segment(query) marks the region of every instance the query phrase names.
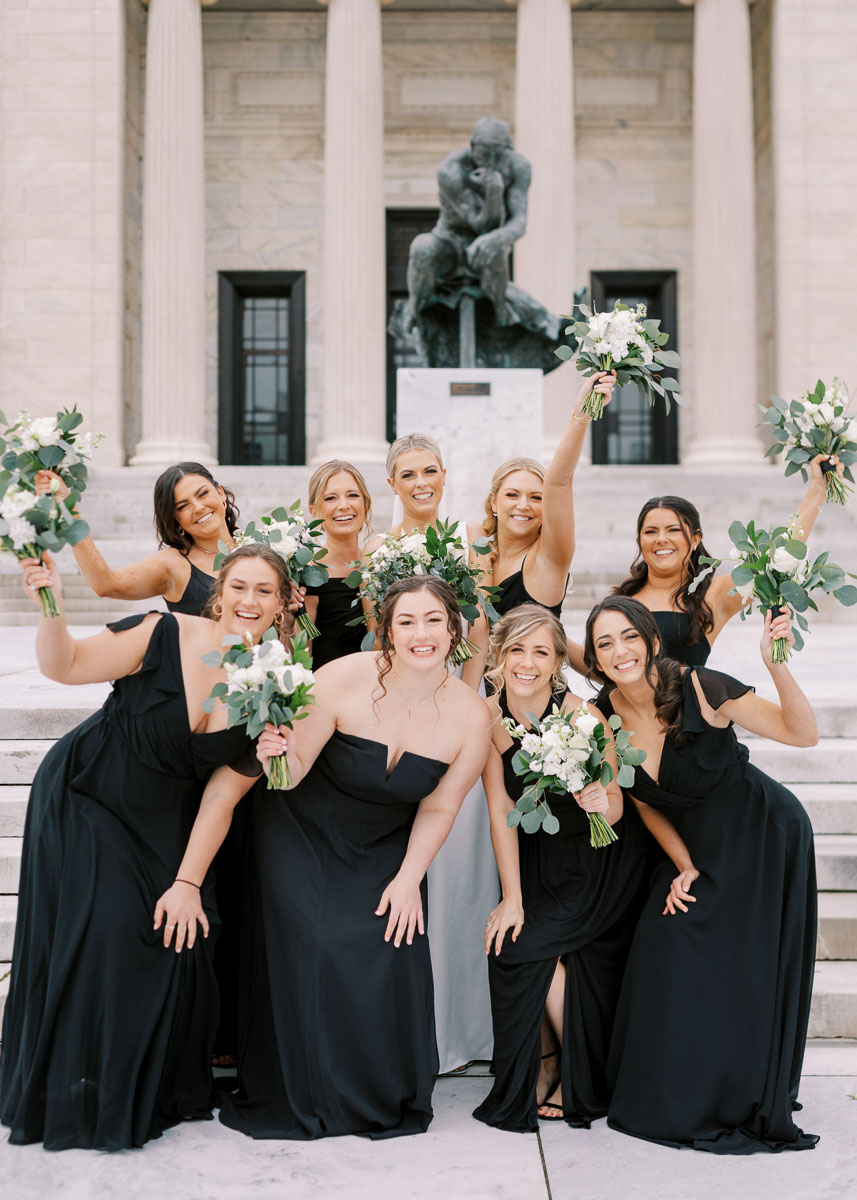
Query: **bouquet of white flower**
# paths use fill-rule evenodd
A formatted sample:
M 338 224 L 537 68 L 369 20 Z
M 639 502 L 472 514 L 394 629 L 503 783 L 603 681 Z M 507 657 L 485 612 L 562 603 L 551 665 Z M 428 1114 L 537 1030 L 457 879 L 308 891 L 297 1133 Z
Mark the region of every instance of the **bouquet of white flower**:
M 631 733 L 621 729 L 621 718 L 615 715 L 609 718 L 607 726 L 590 712 L 585 702 L 572 712 L 563 714 L 556 704 L 550 713 L 540 721 L 528 713 L 531 726 L 529 731 L 509 717 L 502 721 L 512 738 L 522 743 L 511 762 L 516 775 L 523 777 L 526 787 L 507 819 L 508 827 L 521 826 L 526 833 L 535 833 L 540 827 L 548 834 L 556 834 L 561 825 L 544 798 L 545 793 L 565 794 L 579 792 L 590 782 L 598 781 L 605 786 L 614 780 L 613 768 L 607 760 L 607 751 L 614 748 L 619 766 L 618 784 L 626 789 L 633 786 L 636 767 L 646 759 L 646 752 L 630 746 Z M 601 813 L 587 813 L 590 826 L 590 844 L 597 849 L 617 841 L 617 836 Z
M 293 729 L 293 723 L 306 717 L 309 705 L 316 703 L 313 696 L 314 678 L 311 668 L 312 660 L 306 649 L 307 635 L 297 634 L 292 640 L 292 652 L 288 652 L 272 628 L 264 633 L 260 642 L 253 646 L 249 633 L 243 639 L 237 635 L 224 636 L 222 644 L 228 647 L 223 656 L 215 649 L 202 657 L 208 666 L 223 667 L 228 679 L 214 685 L 209 697 L 203 704 L 203 709 L 210 714 L 219 700 L 228 706 L 227 728 L 246 724 L 249 738 L 258 738 L 268 722 Z M 269 789 L 284 789 L 292 784 L 287 759 L 284 755 L 270 759 Z
M 89 534 L 89 527 L 74 511 L 87 482 L 87 462 L 103 435 L 74 433 L 84 418 L 76 409 L 59 411 L 55 417 L 30 419 L 26 412 L 20 411 L 11 426 L 0 412 L 0 422 L 7 427 L 0 441 L 0 547 L 17 561 L 29 558 L 40 558 L 43 550 L 58 551 L 65 545 L 75 545 Z M 50 493 L 40 496 L 36 493 L 35 478 L 38 471 L 53 470 L 71 491 L 64 501 L 55 495 L 60 483 L 55 479 Z M 39 589 L 43 615 L 59 616 L 60 610 L 50 587 Z
M 490 600 L 496 589 L 489 587 L 479 587 L 483 572 L 468 563 L 456 522 L 438 520 L 437 525 L 429 525 L 424 534 L 415 531 L 399 537 L 388 534 L 362 567 L 357 565 L 346 578 L 346 583 L 359 590 L 354 605 L 368 598 L 375 620 L 379 618 L 382 601 L 389 587 L 398 580 L 415 575 L 432 574 L 444 580 L 452 589 L 463 617 L 470 622 L 477 620 L 481 609 L 491 624 L 499 618 Z M 454 664 L 463 663 L 472 657 L 475 647 L 463 637 L 452 656 Z M 472 550 L 481 555 L 490 553 L 490 546 L 486 538 L 472 542 Z M 372 630 L 364 638 L 361 649 L 371 650 L 376 639 Z M 367 619 L 361 616 L 348 624 L 356 625 Z
M 647 319 L 647 307 L 640 303 L 633 309 L 617 300 L 611 312 L 593 312 L 585 305 L 577 305 L 585 320 L 575 322 L 566 328 L 566 335 L 573 333 L 578 340 L 577 369 L 587 376 L 615 369 L 619 386 L 633 382 L 653 406 L 655 392 L 665 399 L 667 413 L 670 409 L 670 393 L 677 404 L 683 404 L 677 380 L 663 375 L 665 369 L 680 368 L 681 362 L 677 352 L 663 349 L 669 339 L 669 334 L 660 331 L 660 319 Z M 595 420 L 603 415 L 603 396 L 593 391 L 587 396 L 581 410 Z M 569 346 L 559 346 L 554 352 L 560 359 L 567 360 L 575 355 Z
M 258 524 L 251 520 L 243 531 L 236 530 L 232 536 L 237 546 L 255 543 L 267 544 L 286 560 L 292 580 L 300 586 L 319 586 L 328 581 L 329 574 L 327 568 L 321 561 L 327 554 L 327 549 L 319 544 L 323 524 L 322 520 L 308 520 L 298 500 L 288 508 L 279 507 L 262 516 Z M 305 611 L 297 616 L 298 627 L 312 639 L 320 633 Z M 219 552 L 214 560 L 213 569 L 217 572 L 231 549 L 225 542 L 218 542 Z
M 775 615 L 786 608 L 801 629 L 794 629 L 795 650 L 802 650 L 804 643 L 800 630 L 808 631 L 808 622 L 803 614 L 809 608 L 819 611 L 809 593 L 819 588 L 846 606 L 857 604 L 857 588 L 846 583 L 846 578 L 857 578 L 829 560 L 829 552 L 823 552 L 810 564 L 806 544 L 795 537 L 797 516 L 788 527 L 778 527 L 769 532 L 749 521 L 746 527 L 739 521 L 732 522 L 728 532 L 733 545 L 729 558 L 737 564 L 731 570 L 732 587 L 730 594 L 739 594 L 746 602 L 740 613 L 742 621 L 752 612 L 755 602 L 762 613 L 773 610 Z M 722 559 L 700 556 L 700 564 L 706 564 L 690 585 L 689 592 L 693 592 L 705 576 L 721 565 Z M 787 639 L 779 638 L 772 641 L 771 659 L 776 663 L 785 662 L 791 656 Z
M 829 387 L 820 379 L 813 390 L 805 393 L 802 399 L 789 402 L 773 395 L 769 407 L 759 406 L 765 420 L 773 426 L 772 435 L 773 443 L 765 454 L 773 459 L 785 449 L 786 477 L 800 471 L 805 482 L 808 478 L 807 463 L 819 454 L 836 455 L 844 465 L 844 477 L 854 484 L 851 466 L 857 459 L 857 417 L 848 415 L 849 398 L 840 380 L 836 377 Z M 820 465 L 825 477 L 827 500 L 844 505 L 851 491 L 836 474 L 834 464 L 826 461 Z

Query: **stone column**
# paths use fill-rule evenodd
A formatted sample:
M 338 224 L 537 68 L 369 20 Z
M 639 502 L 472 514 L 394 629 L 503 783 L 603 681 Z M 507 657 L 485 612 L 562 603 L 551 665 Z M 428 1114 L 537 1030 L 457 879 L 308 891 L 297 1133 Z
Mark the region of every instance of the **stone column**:
M 142 438 L 130 464 L 160 467 L 183 459 L 213 463 L 215 458 L 204 438 L 205 411 L 204 354 L 204 238 L 205 232 L 202 32 L 200 0 L 149 0 L 145 88 L 143 188 L 142 309 Z
M 365 463 L 384 462 L 387 449 L 385 436 L 386 388 L 385 332 L 386 316 L 385 229 L 381 7 L 379 0 L 318 0 L 327 5 L 324 224 L 324 437 L 314 453 L 315 463 L 339 456 Z
M 755 430 L 758 421 L 756 351 L 756 274 L 754 133 L 750 29 L 748 0 L 695 0 L 693 80 L 694 347 L 693 386 L 687 393 L 694 433 L 683 463 L 698 466 L 761 462 L 762 446 Z
M 572 41 L 572 20 L 569 0 L 517 0 L 516 88 L 514 146 L 530 160 L 533 180 L 529 189 L 527 231 L 514 247 L 515 280 L 554 312 L 570 313 L 574 291 L 581 283 L 575 277 L 575 140 Z M 579 379 L 574 367 L 564 366 L 545 376 L 543 385 L 545 453 L 550 455 L 566 425 Z

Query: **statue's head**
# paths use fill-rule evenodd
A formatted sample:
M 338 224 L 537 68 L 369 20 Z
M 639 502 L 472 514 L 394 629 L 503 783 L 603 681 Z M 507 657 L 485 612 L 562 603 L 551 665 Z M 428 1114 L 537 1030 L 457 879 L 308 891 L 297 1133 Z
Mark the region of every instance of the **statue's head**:
M 478 120 L 471 135 L 471 156 L 478 167 L 496 167 L 513 148 L 512 138 L 508 124 L 501 119 L 485 117 Z

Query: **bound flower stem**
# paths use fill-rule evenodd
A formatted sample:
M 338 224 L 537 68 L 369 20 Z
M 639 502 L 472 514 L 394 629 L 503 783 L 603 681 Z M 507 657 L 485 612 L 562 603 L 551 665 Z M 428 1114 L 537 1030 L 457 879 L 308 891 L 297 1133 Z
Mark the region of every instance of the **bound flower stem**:
M 320 632 L 309 616 L 306 612 L 301 612 L 297 618 L 297 624 L 300 630 L 307 634 L 308 638 L 313 639 L 320 636 Z
M 618 840 L 617 836 L 612 827 L 606 820 L 601 813 L 587 813 L 590 825 L 590 845 L 594 848 L 602 848 Z
M 835 470 L 831 470 L 825 474 L 825 481 L 827 501 L 836 503 L 842 506 L 846 504 L 848 495 L 853 489 L 849 487 L 836 475 Z M 829 464 L 822 463 L 822 469 Z
M 281 756 L 272 757 L 269 761 L 269 775 L 267 787 L 270 790 L 283 790 L 291 787 L 292 782 L 290 770 L 286 755 L 284 752 Z
M 786 663 L 790 657 L 791 652 L 788 640 L 784 638 L 777 638 L 772 640 L 771 653 L 771 661 L 774 663 Z
M 467 639 L 463 637 L 450 656 L 450 662 L 457 666 L 462 664 L 470 660 L 475 652 L 477 648 Z

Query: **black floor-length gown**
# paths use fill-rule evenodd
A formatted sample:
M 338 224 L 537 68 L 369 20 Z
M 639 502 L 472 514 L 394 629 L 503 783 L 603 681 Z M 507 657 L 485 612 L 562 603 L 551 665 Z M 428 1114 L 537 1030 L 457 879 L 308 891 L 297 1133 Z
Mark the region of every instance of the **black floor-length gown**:
M 684 688 L 683 744 L 668 735 L 663 750 L 657 784 L 639 767 L 633 795 L 669 816 L 686 844 L 700 876 L 691 889 L 696 901 L 685 914 L 661 915 L 675 867 L 665 860 L 654 878 L 652 892 L 641 916 L 628 962 L 607 1071 L 614 1089 L 608 1121 L 613 1128 L 652 1141 L 728 1154 L 811 1148 L 818 1139 L 801 1131 L 793 1122 L 809 1016 L 816 938 L 816 881 L 811 823 L 796 796 L 749 763 L 746 748 L 737 741 L 733 728 L 717 729 L 703 720 L 689 669 Z M 701 667 L 695 671 L 709 704 L 715 708 L 751 689 L 722 673 Z M 603 693 L 598 706 L 609 715 L 613 708 Z
M 138 1146 L 187 1116 L 210 1115 L 211 1047 L 219 1013 L 211 957 L 218 926 L 210 875 L 202 887 L 202 901 L 211 922 L 211 936 L 179 954 L 163 947 L 163 930 L 153 931 L 155 902 L 173 882 L 195 818 L 205 781 L 218 766 L 244 758 L 239 767 L 254 772 L 243 728 L 198 734 L 190 731 L 175 618 L 165 613 L 155 627 L 140 672 L 117 681 L 103 708 L 57 742 L 36 772 L 27 812 L 11 982 L 3 1020 L 3 1051 L 0 1066 L 0 1121 L 11 1128 L 11 1143 L 44 1142 L 45 1149 L 86 1148 L 113 1150 Z M 141 613 L 108 626 L 116 632 L 130 628 L 145 618 Z
M 630 804 L 614 828 L 619 840 L 598 850 L 590 845 L 589 820 L 572 796 L 551 796 L 548 803 L 561 825 L 557 835 L 518 833 L 524 926 L 515 943 L 507 932 L 499 957 L 492 950 L 488 958 L 495 1045 L 493 1090 L 472 1115 L 490 1125 L 515 1132 L 535 1132 L 538 1127 L 536 1090 L 541 1058 L 540 1032 L 546 999 L 558 957 L 567 968 L 561 1060 L 563 1110 L 568 1124 L 588 1128 L 593 1119 L 606 1115 L 609 1097 L 605 1074 L 609 1041 L 627 953 L 646 891 L 647 855 L 645 831 Z M 520 797 L 524 785 L 511 766 L 519 745 L 515 743 L 502 755 L 506 790 L 512 799 Z M 563 700 L 564 690 L 553 697 L 543 716 Z M 500 695 L 501 710 L 508 716 L 504 692 Z
M 324 664 L 349 654 L 359 652 L 366 630 L 364 625 L 349 626 L 348 622 L 362 616 L 362 606 L 353 603 L 358 594 L 355 588 L 347 585 L 344 578 L 330 577 L 324 584 L 307 587 L 306 594 L 318 596 L 318 606 L 315 624 L 320 633 L 312 642 L 313 669 L 317 669 Z
M 311 1139 L 340 1134 L 364 1134 L 376 1138 L 423 1132 L 432 1119 L 431 1096 L 437 1067 L 431 963 L 427 938 L 415 933 L 413 945 L 384 943 L 387 918 L 374 915 L 383 890 L 401 868 L 419 801 L 435 789 L 448 766 L 443 762 L 406 751 L 386 776 L 387 747 L 377 741 L 335 731 L 303 782 L 290 792 L 257 790 L 253 807 L 254 875 L 253 955 L 241 984 L 247 999 L 239 1054 L 238 1095 L 223 1097 L 222 1122 L 256 1138 Z

